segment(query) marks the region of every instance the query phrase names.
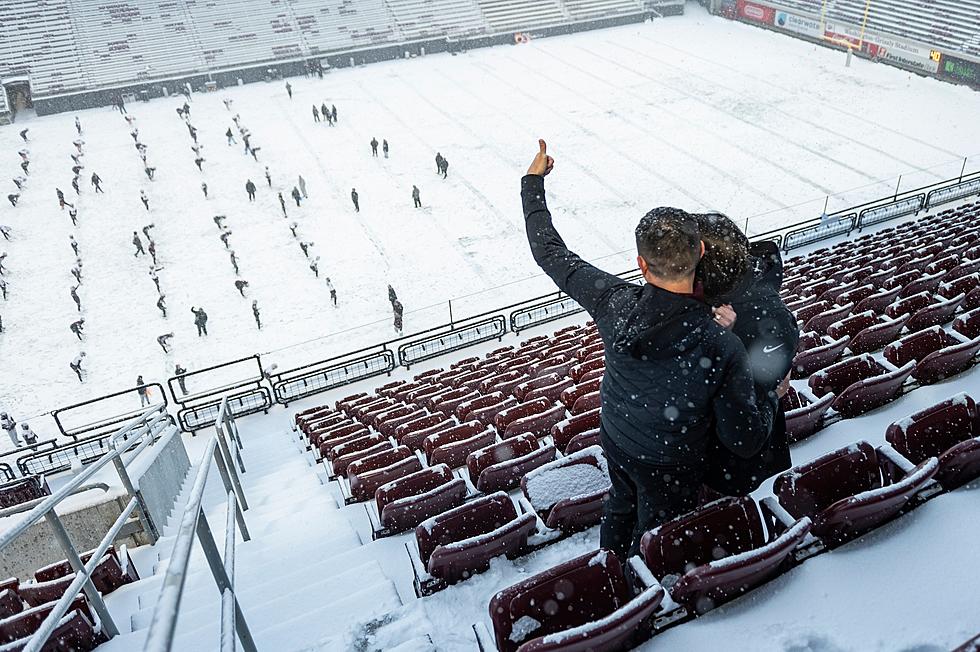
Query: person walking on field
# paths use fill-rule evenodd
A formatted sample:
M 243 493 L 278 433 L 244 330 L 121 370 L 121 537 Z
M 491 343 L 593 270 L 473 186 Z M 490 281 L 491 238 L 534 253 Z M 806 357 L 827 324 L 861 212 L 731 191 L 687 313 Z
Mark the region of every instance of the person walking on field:
M 132 242 L 136 249 L 133 257 L 137 257 L 141 255 L 145 255 L 144 248 L 142 242 L 139 237 L 138 233 L 134 230 Z
M 302 196 L 300 191 L 295 185 L 291 192 L 291 195 L 295 202 L 297 207 L 301 207 L 301 202 Z
M 79 286 L 75 285 L 70 289 L 70 293 L 71 297 L 76 304 L 78 312 L 81 312 L 81 303 L 79 295 L 77 294 L 77 290 Z
M 329 277 L 325 277 L 325 282 L 329 292 L 331 301 L 336 308 L 337 305 L 337 293 L 335 288 L 332 283 L 331 279 Z
M 256 186 L 249 178 L 245 184 L 245 188 L 248 195 L 249 201 L 254 201 L 255 199 Z
M 412 196 L 415 208 L 421 208 L 422 206 L 420 199 L 420 191 L 416 185 L 413 185 Z
M 370 143 L 373 157 L 378 157 L 378 146 L 379 144 L 376 138 L 373 137 Z
M 359 212 L 359 196 L 356 189 L 352 189 L 351 193 L 351 197 L 355 210 L 355 212 Z
M 208 318 L 207 314 L 203 308 L 198 309 L 192 306 L 191 310 L 195 317 L 194 323 L 196 325 L 199 337 L 208 335 L 206 326 Z
M 142 408 L 143 407 L 150 405 L 150 400 L 148 394 L 148 388 L 144 385 L 144 381 L 142 375 L 139 375 L 136 381 L 137 392 L 139 396 Z
M 287 213 L 286 204 L 283 196 L 281 190 L 278 194 L 278 198 L 284 218 L 287 218 Z
M 147 196 L 145 193 L 145 191 L 141 190 L 140 193 L 140 198 L 147 212 L 148 210 L 149 212 L 149 201 Z
M 320 114 L 318 109 L 316 105 L 313 105 L 312 112 L 315 123 L 319 123 L 320 121 Z
M 638 551 L 642 533 L 696 507 L 705 473 L 709 426 L 713 423 L 718 440 L 739 457 L 751 457 L 763 446 L 775 414 L 776 400 L 758 406 L 748 356 L 740 340 L 721 325 L 710 307 L 696 297 L 695 270 L 705 251 L 697 219 L 681 209 L 661 207 L 648 212 L 636 226 L 637 262 L 646 284 L 638 286 L 600 270 L 570 251 L 554 226 L 545 198 L 544 181 L 555 165 L 543 139 L 521 185 L 527 236 L 533 258 L 554 283 L 593 317 L 605 347 L 605 375 L 601 389 L 600 439 L 607 461 L 611 483 L 600 531 L 600 546 L 611 550 L 624 562 Z
M 383 139 L 382 145 L 382 149 L 384 157 L 385 159 L 389 158 L 389 147 L 387 139 Z
M 0 414 L 0 425 L 6 432 L 12 443 L 15 447 L 19 448 L 22 445 L 17 436 L 16 426 L 17 424 L 5 411 Z
M 178 362 L 175 366 L 174 374 L 177 378 L 177 381 L 181 391 L 185 395 L 188 393 L 186 387 L 186 381 L 185 376 L 187 372 L 186 368 L 182 367 Z
M 163 318 L 167 318 L 167 309 L 165 299 L 166 298 L 164 294 L 159 294 L 158 300 L 156 304 L 157 308 L 161 311 Z
M 400 301 L 396 299 L 391 302 L 392 305 L 394 328 L 401 335 L 403 328 L 403 314 L 404 308 Z
M 251 307 L 254 319 L 256 323 L 257 328 L 261 330 L 262 326 L 260 316 L 260 311 L 258 305 L 257 300 L 253 300 Z
M 298 179 L 298 183 L 300 191 L 302 195 L 303 199 L 307 199 L 308 197 L 306 181 L 302 175 L 299 175 Z
M 268 166 L 265 166 L 264 175 L 267 180 L 267 183 L 270 188 L 272 187 L 271 178 L 271 174 L 269 170 Z
M 285 85 L 285 86 L 289 99 L 292 99 L 293 96 L 291 84 L 287 81 Z

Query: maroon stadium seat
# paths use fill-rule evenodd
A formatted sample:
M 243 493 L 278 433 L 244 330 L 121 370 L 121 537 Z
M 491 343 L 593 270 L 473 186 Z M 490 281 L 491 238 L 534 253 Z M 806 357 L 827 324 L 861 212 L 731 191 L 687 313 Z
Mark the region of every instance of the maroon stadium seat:
M 376 490 L 375 499 L 380 518 L 380 526 L 390 534 L 401 532 L 415 527 L 423 521 L 435 515 L 462 504 L 466 495 L 466 486 L 464 480 L 454 477 L 447 466 L 440 465 L 419 470 L 391 481 L 381 486 Z
M 347 472 L 348 467 L 354 462 L 375 454 L 385 452 L 393 449 L 394 447 L 389 440 L 385 439 L 372 447 L 335 458 L 331 464 L 331 468 L 335 476 L 345 476 Z
M 569 652 L 608 652 L 632 648 L 634 634 L 659 606 L 664 596 L 664 591 L 658 584 L 632 597 L 619 560 L 611 551 L 597 550 L 563 563 L 498 592 L 491 600 L 489 608 L 497 649 L 501 652 L 539 652 L 563 650 Z
M 798 322 L 805 323 L 818 314 L 831 308 L 832 304 L 828 301 L 816 301 L 793 311 L 794 316 Z
M 601 378 L 597 378 L 586 382 L 581 382 L 563 391 L 560 397 L 561 402 L 568 407 L 572 407 L 577 399 L 582 396 L 589 393 L 594 392 L 599 390 L 601 385 Z
M 556 424 L 552 428 L 550 432 L 556 447 L 563 452 L 567 449 L 566 448 L 573 437 L 584 432 L 598 428 L 600 424 L 600 410 L 597 409 L 575 415 Z
M 394 436 L 396 429 L 403 424 L 426 416 L 427 412 L 421 408 L 417 408 L 402 414 L 399 409 L 399 416 L 395 417 L 388 417 L 383 420 L 379 419 L 376 422 L 375 428 L 383 434 L 390 437 Z
M 811 533 L 832 548 L 876 527 L 899 513 L 911 498 L 927 484 L 939 468 L 936 458 L 929 458 L 909 471 L 902 479 L 891 484 L 885 484 L 879 467 L 878 454 L 869 443 L 863 441 L 822 456 L 808 463 L 789 470 L 777 477 L 774 484 L 774 492 L 781 506 L 794 518 L 810 517 L 813 522 Z
M 371 434 L 369 430 L 361 425 L 359 430 L 342 435 L 318 439 L 317 451 L 321 458 L 326 456 L 330 450 L 338 446 Z
M 487 492 L 512 489 L 516 487 L 524 473 L 540 465 L 555 458 L 555 450 L 552 445 L 549 455 L 539 455 L 535 457 L 529 457 L 540 451 L 537 439 L 532 435 L 519 435 L 519 436 L 488 446 L 473 452 L 467 458 L 467 467 L 471 481 L 480 491 Z M 483 473 L 490 468 L 490 473 Z
M 484 380 L 479 387 L 479 391 L 484 394 L 500 391 L 506 394 L 510 392 L 510 388 L 514 386 L 508 384 L 512 382 L 520 383 L 524 381 L 527 377 L 522 371 L 506 371 L 494 375 Z M 508 383 L 507 389 L 498 389 L 498 385 L 503 385 Z
M 811 436 L 823 428 L 825 417 L 835 398 L 834 393 L 829 393 L 813 403 L 800 397 L 800 406 L 785 412 L 787 436 L 789 443 L 801 441 Z
M 821 397 L 832 392 L 837 396 L 832 404 L 833 409 L 846 418 L 857 416 L 892 401 L 901 394 L 902 386 L 914 369 L 913 362 L 895 371 L 890 371 L 876 361 L 870 355 L 865 354 L 845 360 L 813 374 L 810 378 L 809 385 L 816 396 Z
M 524 397 L 524 401 L 531 401 L 540 398 L 544 398 L 554 403 L 559 400 L 564 391 L 574 386 L 574 381 L 569 378 L 563 378 L 553 384 L 546 386 L 530 390 Z
M 485 425 L 492 425 L 495 419 L 499 413 L 505 410 L 519 405 L 518 400 L 511 396 L 506 398 L 499 402 L 477 409 L 470 411 L 466 416 L 466 420 L 475 420 L 479 421 Z
M 897 287 L 892 289 L 885 288 L 862 299 L 854 308 L 854 313 L 858 313 L 870 310 L 876 314 L 881 314 L 898 296 L 902 289 Z
M 928 306 L 935 303 L 929 292 L 921 292 L 904 298 L 903 298 L 889 305 L 885 310 L 885 314 L 893 318 L 897 318 L 903 315 L 911 315 Z
M 601 446 L 600 428 L 596 428 L 575 435 L 568 443 L 564 453 L 570 455 L 586 448 L 593 446 Z
M 857 286 L 837 296 L 836 301 L 837 305 L 844 305 L 848 303 L 854 303 L 856 308 L 858 304 L 875 293 L 875 286 L 868 284 Z
M 0 508 L 7 508 L 46 496 L 50 495 L 50 490 L 43 475 L 33 475 L 13 480 L 0 485 Z
M 855 305 L 849 303 L 844 305 L 836 306 L 815 315 L 808 320 L 802 330 L 805 332 L 815 332 L 822 335 L 826 333 L 828 326 L 848 316 Z
M 573 415 L 577 415 L 597 409 L 601 408 L 601 391 L 596 391 L 584 395 L 578 398 L 575 402 L 570 411 Z
M 385 466 L 377 467 L 378 460 L 372 459 L 370 461 L 362 460 L 363 464 L 356 462 L 348 466 L 348 478 L 350 485 L 351 501 L 360 502 L 373 499 L 378 488 L 394 480 L 423 469 L 420 460 L 405 447 L 399 447 L 389 452 L 384 452 L 377 454 L 379 459 L 385 461 L 392 457 L 396 460 Z M 403 451 L 408 451 L 408 456 L 404 456 Z
M 538 436 L 544 436 L 551 432 L 552 427 L 566 418 L 567 412 L 563 404 L 553 404 L 549 409 L 510 421 L 504 431 L 500 433 L 502 438 L 507 438 L 522 434 L 528 433 Z
M 767 536 L 757 505 L 749 497 L 719 499 L 643 534 L 640 545 L 641 556 L 652 573 L 668 591 L 672 599 L 692 612 L 701 614 L 771 579 L 788 566 L 787 560 L 809 531 L 811 523 L 809 518 L 803 517 L 776 538 Z
M 370 433 L 366 435 L 345 441 L 330 448 L 325 453 L 321 450 L 323 456 L 332 461 L 339 457 L 362 451 L 377 445 L 387 440 L 384 436 L 379 433 Z
M 913 332 L 932 326 L 944 324 L 953 320 L 956 311 L 964 301 L 965 295 L 960 295 L 950 299 L 940 299 L 914 313 L 906 323 L 906 328 Z
M 796 354 L 793 361 L 791 374 L 794 379 L 804 378 L 816 371 L 832 364 L 840 358 L 849 341 L 847 337 L 836 340 L 828 340 L 815 333 L 808 333 L 801 336 Z
M 334 425 L 330 427 L 311 431 L 309 440 L 312 446 L 319 447 L 322 442 L 332 440 L 338 439 L 345 436 L 367 434 L 369 431 L 367 427 L 360 423 L 351 422 L 349 420 L 341 424 Z
M 911 376 L 922 383 L 934 383 L 962 372 L 974 364 L 976 354 L 980 349 L 980 339 L 965 343 L 951 336 L 938 325 L 907 336 L 885 348 L 884 355 L 887 360 L 898 367 L 913 361 L 917 363 Z
M 591 527 L 601 520 L 603 504 L 610 487 L 605 459 L 600 447 L 595 446 L 545 464 L 527 473 L 521 480 L 521 489 L 530 505 L 541 517 L 549 528 L 570 532 Z
M 458 425 L 456 422 L 450 419 L 443 419 L 434 425 L 416 430 L 404 435 L 398 443 L 408 447 L 413 450 L 421 450 L 425 439 L 434 434 L 436 434 L 452 428 Z
M 955 331 L 972 340 L 980 335 L 980 309 L 976 309 L 959 316 L 954 322 L 952 327 Z
M 542 398 L 503 409 L 497 413 L 493 420 L 493 424 L 499 432 L 504 432 L 509 424 L 513 421 L 537 414 L 543 413 L 552 407 L 552 403 L 546 399 Z
M 899 298 L 904 298 L 922 292 L 932 292 L 936 290 L 946 273 L 943 271 L 932 274 L 919 275 L 919 277 L 906 285 L 899 294 Z
M 895 319 L 882 317 L 874 324 L 865 328 L 857 333 L 850 341 L 847 348 L 854 354 L 867 353 L 878 350 L 887 344 L 897 339 L 904 328 L 909 316 L 905 315 Z
M 484 427 L 476 421 L 427 438 L 425 442 L 427 458 L 430 465 L 445 464 L 451 468 L 455 468 L 465 465 L 469 454 L 493 444 L 497 441 L 496 434 L 493 429 Z
M 526 401 L 525 396 L 532 390 L 537 388 L 550 386 L 563 380 L 561 375 L 555 373 L 536 377 L 526 380 L 515 387 L 512 392 L 517 399 L 522 402 Z
M 946 279 L 938 288 L 938 294 L 944 298 L 952 298 L 960 294 L 967 295 L 979 287 L 980 287 L 980 273 L 975 273 L 966 275 L 953 280 Z
M 947 490 L 952 490 L 980 477 L 980 426 L 976 404 L 972 398 L 965 394 L 958 395 L 916 413 L 889 426 L 886 432 L 886 440 L 902 455 L 916 465 L 934 457 L 939 459 L 939 466 L 935 479 Z
M 569 374 L 574 381 L 581 382 L 584 375 L 594 370 L 604 369 L 605 365 L 604 357 L 597 357 L 574 366 L 569 370 Z
M 49 645 L 43 646 L 43 650 L 70 650 L 74 652 L 89 652 L 108 640 L 83 594 L 79 595 L 71 603 L 68 610 L 58 626 L 49 638 Z M 0 644 L 12 644 L 6 649 L 15 650 L 24 649 L 30 636 L 34 634 L 56 605 L 52 602 L 36 608 L 24 611 L 0 621 Z
M 455 411 L 455 415 L 460 421 L 469 420 L 467 416 L 472 411 L 497 404 L 505 400 L 505 394 L 498 392 L 489 394 L 466 401 L 457 406 Z
M 536 517 L 532 514 L 518 515 L 513 503 L 505 492 L 497 492 L 480 497 L 428 519 L 416 527 L 415 533 L 420 559 L 430 575 L 452 584 L 486 570 L 491 559 L 503 555 L 516 555 L 527 547 L 528 536 L 536 531 Z
M 413 433 L 441 424 L 447 420 L 446 416 L 440 413 L 431 413 L 404 422 L 395 427 L 392 434 L 399 443 L 404 439 Z

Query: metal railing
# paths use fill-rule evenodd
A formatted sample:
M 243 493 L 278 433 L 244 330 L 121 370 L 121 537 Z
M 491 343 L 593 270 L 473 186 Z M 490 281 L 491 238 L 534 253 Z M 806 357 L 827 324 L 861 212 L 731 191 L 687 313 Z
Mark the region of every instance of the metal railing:
M 131 516 L 135 512 L 152 543 L 158 539 L 157 531 L 143 504 L 142 498 L 135 489 L 125 467 L 171 427 L 173 435 L 178 432 L 163 404 L 149 408 L 121 427 L 113 438 L 113 443 L 122 439 L 128 444 L 120 448 L 110 447 L 110 451 L 85 469 L 52 495 L 44 498 L 13 526 L 0 534 L 0 550 L 4 549 L 42 518 L 48 522 L 76 577 L 23 648 L 24 652 L 37 652 L 42 650 L 77 596 L 83 592 L 98 616 L 103 632 L 110 638 L 120 633 L 110 614 L 101 595 L 92 581 L 92 574 Z M 83 564 L 67 530 L 55 509 L 64 499 L 74 494 L 93 476 L 109 463 L 113 463 L 129 496 L 128 502 L 100 542 L 87 564 Z M 126 459 L 122 458 L 130 448 L 134 438 L 142 441 Z
M 245 652 L 256 652 L 256 646 L 235 593 L 234 580 L 236 545 L 236 525 L 244 542 L 251 539 L 242 513 L 248 509 L 239 479 L 235 461 L 231 456 L 231 448 L 235 450 L 238 467 L 245 471 L 240 452 L 242 444 L 226 398 L 222 398 L 215 423 L 215 430 L 202 457 L 179 527 L 170 560 L 143 649 L 147 652 L 168 652 L 173 649 L 177 622 L 195 536 L 200 544 L 221 597 L 220 624 L 220 649 L 224 652 L 233 652 L 236 648 L 236 636 Z M 203 508 L 202 503 L 212 462 L 217 466 L 227 497 L 227 508 L 223 554 L 219 551 Z

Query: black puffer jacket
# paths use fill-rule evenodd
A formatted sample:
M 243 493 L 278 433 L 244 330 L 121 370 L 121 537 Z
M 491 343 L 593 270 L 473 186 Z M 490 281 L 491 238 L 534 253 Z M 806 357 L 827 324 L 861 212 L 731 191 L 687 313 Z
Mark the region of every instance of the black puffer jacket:
M 568 250 L 554 226 L 546 205 L 543 178 L 529 174 L 522 181 L 522 195 L 528 237 L 534 259 L 562 290 L 578 302 L 594 319 L 605 344 L 606 371 L 602 384 L 601 434 L 629 456 L 654 465 L 702 464 L 713 419 L 718 437 L 736 455 L 747 457 L 757 452 L 769 434 L 773 409 L 760 410 L 755 399 L 747 355 L 738 338 L 715 323 L 709 306 L 691 296 L 672 293 L 648 284 L 638 286 L 598 269 Z

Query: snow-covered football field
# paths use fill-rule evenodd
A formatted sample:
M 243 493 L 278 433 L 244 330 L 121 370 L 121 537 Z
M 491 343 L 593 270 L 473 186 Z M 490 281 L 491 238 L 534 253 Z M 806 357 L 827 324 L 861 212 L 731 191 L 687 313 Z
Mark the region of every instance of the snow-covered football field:
M 451 55 L 438 55 L 330 72 L 323 80 L 294 78 L 291 101 L 281 81 L 194 95 L 191 120 L 203 145 L 203 174 L 196 169 L 188 131 L 175 112 L 181 97 L 128 105 L 157 176 L 147 181 L 125 120 L 110 108 L 79 112 L 85 144 L 80 198 L 71 189 L 73 114 L 27 119 L 0 129 L 0 223 L 12 227 L 12 241 L 1 241 L 9 296 L 0 305 L 5 332 L 0 337 L 0 404 L 20 419 L 134 385 L 137 376 L 163 383 L 178 363 L 192 370 L 259 352 L 284 369 L 394 337 L 385 285 L 392 283 L 405 307 L 406 333 L 449 321 L 448 299 L 457 318 L 552 291 L 526 251 L 518 189 L 539 136 L 547 139 L 558 166 L 549 181 L 550 202 L 563 235 L 581 254 L 619 272 L 632 266 L 632 229 L 642 213 L 659 204 L 724 211 L 756 233 L 820 214 L 827 195 L 831 212 L 893 192 L 900 174 L 902 189 L 939 181 L 980 166 L 980 96 L 968 90 L 860 60 L 845 68 L 843 54 L 708 15 L 692 5 L 685 17 Z M 132 232 L 152 222 L 169 316 L 159 313 L 147 257 L 133 257 Z M 79 315 L 69 295 L 74 261 L 68 235 L 75 234 L 84 264 L 81 289 L 84 341 L 77 340 L 68 327 Z M 5 201 L 19 169 L 20 129 L 29 126 L 30 178 L 16 209 Z M 223 213 L 248 289 L 239 297 L 229 257 L 211 218 Z M 259 148 L 258 163 L 224 138 L 236 112 Z M 317 279 L 287 226 L 293 221 L 320 261 Z M 325 102 L 338 107 L 339 125 L 313 124 L 311 107 Z M 197 338 L 190 307 L 203 306 L 209 314 L 209 337 Z M 56 203 L 56 186 L 79 208 L 77 229 Z M 311 196 L 297 209 L 288 196 L 301 173 Z M 371 137 L 390 141 L 391 158 L 371 157 Z M 85 351 L 85 383 L 80 385 L 67 363 Z M 450 161 L 448 180 L 436 176 L 434 158 L 438 150 Z M 94 195 L 88 180 L 94 170 L 104 179 L 105 195 Z M 155 338 L 173 331 L 172 352 L 164 355 Z M 249 203 L 243 186 L 248 178 L 258 185 L 257 201 Z M 331 277 L 340 305 L 332 307 L 323 276 Z M 251 301 L 258 301 L 264 328 L 255 329 Z M 412 208 L 411 185 L 420 187 L 423 209 Z M 34 419 L 39 435 L 52 434 L 49 419 Z M 361 212 L 355 214 L 349 196 L 352 187 L 360 194 Z M 281 214 L 276 192 L 286 197 L 288 219 Z M 139 201 L 140 188 L 150 197 L 149 213 Z M 268 164 L 272 189 L 262 174 Z

